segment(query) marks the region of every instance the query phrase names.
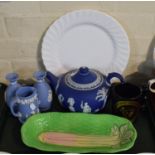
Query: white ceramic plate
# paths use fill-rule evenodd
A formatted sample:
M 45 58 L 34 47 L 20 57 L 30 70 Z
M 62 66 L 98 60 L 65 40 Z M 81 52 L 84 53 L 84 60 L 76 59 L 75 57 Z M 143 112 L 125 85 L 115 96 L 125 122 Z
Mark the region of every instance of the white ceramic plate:
M 42 54 L 43 62 L 47 70 L 57 75 L 64 73 L 72 69 L 77 68 L 84 66 L 90 67 L 101 71 L 105 75 L 110 72 L 117 72 L 122 73 L 126 67 L 128 61 L 130 49 L 129 51 L 129 43 L 128 38 L 126 33 L 120 24 L 114 19 L 110 16 L 101 12 L 92 10 L 78 10 L 80 11 L 75 11 L 68 13 L 57 20 L 50 26 L 43 39 L 42 48 Z
M 0 151 L 0 154 L 10 154 L 10 153 L 2 151 Z

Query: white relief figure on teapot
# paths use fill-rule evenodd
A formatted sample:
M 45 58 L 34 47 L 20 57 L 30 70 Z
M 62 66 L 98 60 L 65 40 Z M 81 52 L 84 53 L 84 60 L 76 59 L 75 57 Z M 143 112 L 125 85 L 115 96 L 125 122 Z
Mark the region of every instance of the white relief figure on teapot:
M 98 108 L 94 111 L 95 113 L 100 111 L 100 109 Z
M 55 88 L 56 93 L 60 85 L 61 78 L 59 78 L 57 83 L 55 87 Z
M 91 108 L 88 103 L 89 102 L 85 102 L 81 101 L 81 109 L 82 109 L 84 113 L 91 113 Z
M 62 103 L 64 100 L 64 98 L 62 94 L 59 94 L 58 97 L 59 102 Z
M 100 101 L 104 101 L 104 100 L 107 95 L 108 90 L 105 88 L 103 86 L 101 90 L 100 88 L 97 92 L 96 100 Z
M 74 106 L 75 102 L 74 98 L 70 98 L 72 97 L 68 98 L 67 102 L 69 105 L 69 110 L 74 112 L 75 110 Z

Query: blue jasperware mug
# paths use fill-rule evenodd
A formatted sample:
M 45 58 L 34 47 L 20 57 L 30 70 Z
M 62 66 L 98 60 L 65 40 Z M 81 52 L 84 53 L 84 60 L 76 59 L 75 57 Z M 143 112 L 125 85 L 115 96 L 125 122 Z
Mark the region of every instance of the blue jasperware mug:
M 22 86 L 24 87 L 20 87 L 16 92 L 14 99 L 13 98 L 10 104 L 11 113 L 16 117 L 18 117 L 18 118 L 21 123 L 25 122 L 26 119 L 30 116 L 36 113 L 39 113 L 39 103 L 37 94 L 37 90 L 33 87 L 29 86 Z

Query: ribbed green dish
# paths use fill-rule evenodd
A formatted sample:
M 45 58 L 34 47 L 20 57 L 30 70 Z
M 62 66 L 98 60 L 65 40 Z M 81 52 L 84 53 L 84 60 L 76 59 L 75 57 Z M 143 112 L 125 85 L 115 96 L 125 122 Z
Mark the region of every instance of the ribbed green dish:
M 116 116 L 105 114 L 96 114 L 74 113 L 67 113 L 55 112 L 51 112 L 49 113 L 37 114 L 30 117 L 24 124 L 21 129 L 22 140 L 27 146 L 46 151 L 56 151 L 76 153 L 86 153 L 90 152 L 103 153 L 113 153 L 127 150 L 131 148 L 134 144 L 135 141 L 137 137 L 137 133 L 131 122 L 127 119 Z M 97 147 L 79 147 L 65 146 L 52 144 L 48 144 L 40 141 L 39 139 L 39 135 L 40 135 L 47 132 L 66 133 L 78 135 L 83 136 L 101 136 L 99 137 L 114 135 L 119 137 L 120 141 L 118 145 L 109 146 Z

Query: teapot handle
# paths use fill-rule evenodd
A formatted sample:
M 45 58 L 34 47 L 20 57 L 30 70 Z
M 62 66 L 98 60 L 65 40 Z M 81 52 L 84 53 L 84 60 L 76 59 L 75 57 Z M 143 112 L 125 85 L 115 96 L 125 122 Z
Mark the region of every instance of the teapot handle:
M 109 85 L 110 85 L 114 82 L 110 81 L 114 78 L 117 78 L 121 83 L 125 83 L 125 81 L 122 75 L 116 72 L 111 72 L 113 73 L 109 73 L 107 77 L 107 80 L 106 80 Z
M 10 108 L 11 112 L 15 117 L 19 117 L 18 112 L 15 112 L 15 107 L 17 107 L 17 101 L 16 97 L 12 99 L 10 103 Z

